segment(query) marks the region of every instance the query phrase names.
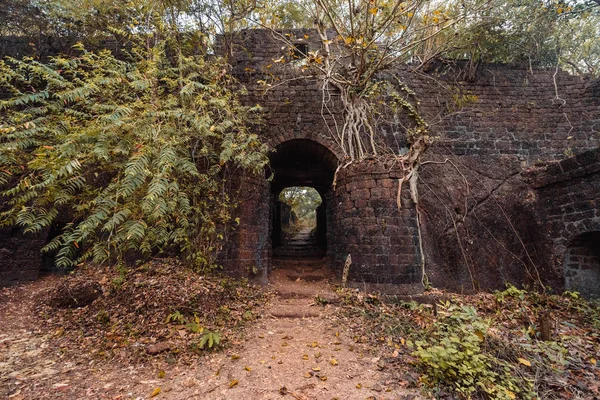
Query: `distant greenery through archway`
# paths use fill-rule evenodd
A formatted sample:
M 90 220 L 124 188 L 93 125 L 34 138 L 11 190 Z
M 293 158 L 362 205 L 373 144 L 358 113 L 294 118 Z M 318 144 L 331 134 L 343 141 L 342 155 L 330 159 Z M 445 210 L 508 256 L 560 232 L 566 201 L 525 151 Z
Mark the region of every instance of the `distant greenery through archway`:
M 289 216 L 283 217 L 282 229 L 289 235 L 305 228 L 316 228 L 317 220 L 316 209 L 322 202 L 321 197 L 315 188 L 307 187 L 290 187 L 283 190 L 279 196 L 279 200 L 289 206 Z

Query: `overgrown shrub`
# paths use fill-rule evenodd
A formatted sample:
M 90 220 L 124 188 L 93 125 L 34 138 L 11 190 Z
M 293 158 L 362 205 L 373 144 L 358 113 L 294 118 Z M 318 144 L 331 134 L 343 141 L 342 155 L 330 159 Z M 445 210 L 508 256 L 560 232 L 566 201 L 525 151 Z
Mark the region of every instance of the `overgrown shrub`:
M 424 339 L 415 341 L 414 345 L 416 349 L 412 354 L 417 357 L 417 366 L 423 373 L 421 380 L 427 387 L 438 391 L 442 388 L 447 388 L 466 398 L 470 398 L 477 393 L 486 395 L 491 398 L 498 399 L 532 398 L 532 384 L 526 380 L 518 379 L 513 376 L 515 367 L 506 361 L 497 358 L 485 350 L 490 322 L 480 318 L 475 308 L 471 306 L 459 306 L 448 304 L 440 307 L 445 315 L 434 322 L 431 333 Z
M 261 171 L 267 161 L 266 148 L 247 127 L 256 120 L 256 108 L 241 106 L 236 94 L 241 90 L 227 73 L 227 66 L 220 60 L 184 55 L 182 44 L 168 37 L 176 37 L 158 28 L 154 37 L 142 40 L 131 49 L 129 62 L 117 59 L 109 51 L 89 52 L 80 47 L 80 56 L 75 58 L 54 57 L 47 65 L 31 59 L 0 61 L 0 93 L 9 93 L 0 103 L 0 187 L 9 207 L 0 214 L 1 225 L 21 225 L 26 232 L 39 232 L 52 225 L 60 214 L 65 227 L 44 249 L 57 253 L 56 264 L 67 268 L 88 258 L 100 262 L 117 259 L 128 253 L 140 258 L 165 252 L 182 252 L 200 268 L 214 265 L 214 252 L 225 238 L 219 228 L 231 222 L 231 210 L 235 202 L 227 188 L 226 169 L 239 168 L 254 172 Z

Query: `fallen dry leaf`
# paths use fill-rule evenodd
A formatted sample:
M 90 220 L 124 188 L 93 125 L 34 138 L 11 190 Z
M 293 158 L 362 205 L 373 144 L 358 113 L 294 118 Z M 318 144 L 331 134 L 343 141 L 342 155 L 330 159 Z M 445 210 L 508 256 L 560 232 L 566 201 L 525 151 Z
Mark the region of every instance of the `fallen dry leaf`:
M 522 364 L 526 366 L 531 367 L 531 362 L 526 359 L 522 358 L 517 358 L 518 361 Z

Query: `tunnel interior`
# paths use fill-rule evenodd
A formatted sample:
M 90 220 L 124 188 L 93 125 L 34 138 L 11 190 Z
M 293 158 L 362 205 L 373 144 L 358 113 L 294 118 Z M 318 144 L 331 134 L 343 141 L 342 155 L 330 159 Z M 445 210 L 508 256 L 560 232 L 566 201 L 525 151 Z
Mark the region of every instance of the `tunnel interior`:
M 338 162 L 336 156 L 324 146 L 311 140 L 297 139 L 285 142 L 278 146 L 272 154 L 270 162 L 272 176 L 271 185 L 271 241 L 273 248 L 273 255 L 277 258 L 299 258 L 324 257 L 331 248 L 330 222 L 332 209 L 332 185 Z M 309 230 L 308 222 L 302 231 L 295 237 L 289 233 L 295 233 L 290 228 L 290 205 L 285 196 L 295 192 L 301 196 L 302 192 L 311 199 L 315 199 L 317 194 L 320 199 L 314 211 L 314 226 Z

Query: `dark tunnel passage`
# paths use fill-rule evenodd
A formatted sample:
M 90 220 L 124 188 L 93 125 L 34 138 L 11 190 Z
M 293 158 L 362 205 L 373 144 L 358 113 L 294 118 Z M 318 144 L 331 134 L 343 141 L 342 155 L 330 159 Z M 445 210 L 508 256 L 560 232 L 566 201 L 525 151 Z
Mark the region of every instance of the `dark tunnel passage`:
M 271 168 L 274 175 L 271 184 L 271 239 L 274 257 L 321 257 L 325 255 L 331 245 L 330 224 L 332 208 L 332 185 L 338 162 L 336 156 L 324 146 L 316 142 L 309 140 L 298 139 L 285 142 L 278 146 L 271 157 Z M 310 207 L 310 203 L 314 208 L 314 214 L 307 212 L 307 217 L 314 218 L 314 224 L 307 218 L 296 226 L 290 223 L 297 223 L 298 214 L 297 209 L 302 206 Z

